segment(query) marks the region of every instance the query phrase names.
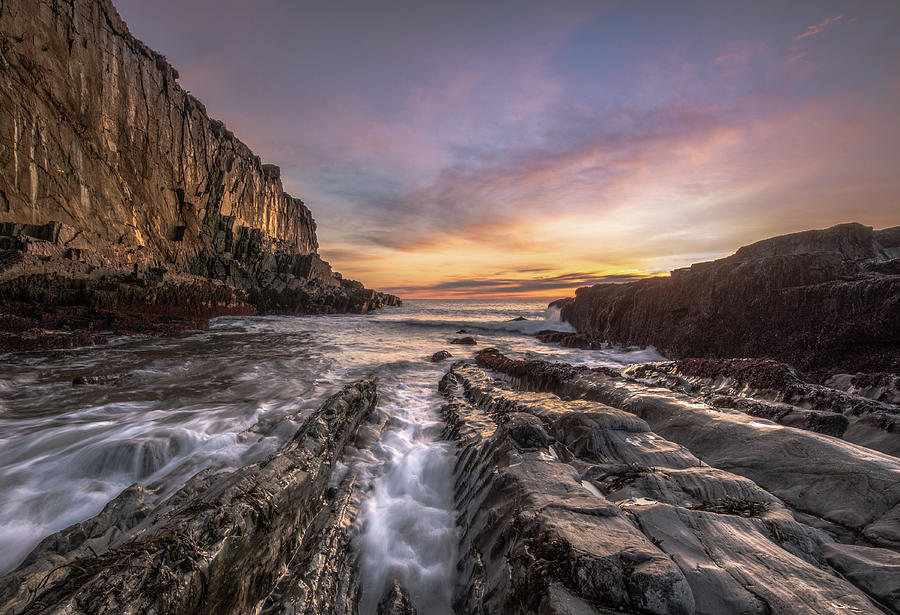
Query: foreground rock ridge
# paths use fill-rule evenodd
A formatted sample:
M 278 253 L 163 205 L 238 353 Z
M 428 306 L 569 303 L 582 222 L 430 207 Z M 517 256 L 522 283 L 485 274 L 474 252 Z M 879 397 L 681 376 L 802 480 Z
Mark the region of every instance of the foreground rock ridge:
M 732 409 L 710 406 L 690 395 L 653 386 L 615 370 L 509 359 L 492 348 L 476 353 L 477 364 L 456 362 L 441 384 L 448 438 L 457 441 L 456 494 L 462 538 L 457 613 L 527 613 L 786 614 L 897 613 L 900 603 L 900 459 L 812 431 L 783 426 Z
M 898 433 L 879 427 L 900 414 L 896 400 L 876 402 L 858 393 L 795 381 L 791 372 L 771 361 L 645 363 L 618 369 L 512 359 L 490 347 L 452 365 L 437 386 L 443 397 L 444 438 L 456 444 L 454 499 L 460 540 L 453 608 L 455 614 L 547 615 L 796 615 L 895 614 L 900 612 L 900 458 L 896 457 Z M 230 472 L 201 471 L 168 497 L 159 485 L 133 484 L 95 516 L 47 537 L 0 584 L 0 615 L 31 613 L 229 613 L 357 615 L 361 590 L 355 537 L 369 471 L 347 462 L 345 450 L 372 450 L 391 419 L 377 408 L 376 382 L 370 377 L 343 387 L 316 411 L 298 410 L 276 423 L 252 426 L 241 438 L 293 432 L 267 459 Z M 377 615 L 411 615 L 417 612 L 414 598 L 396 581 L 381 589 Z M 765 396 L 786 389 L 790 402 L 769 400 Z M 791 403 L 815 404 L 815 411 Z
M 109 503 L 99 515 L 47 537 L 18 569 L 0 580 L 0 613 L 134 614 L 251 613 L 284 614 L 355 613 L 359 588 L 350 547 L 351 529 L 361 501 L 355 474 L 349 471 L 337 484 L 328 484 L 346 445 L 352 443 L 378 400 L 375 381 L 369 378 L 347 386 L 311 414 L 288 415 L 284 421 L 300 424 L 293 437 L 276 453 L 265 460 L 228 473 L 200 472 L 163 503 L 150 504 L 155 488 L 135 484 Z
M 542 339 L 581 347 L 598 347 L 603 343 L 657 347 L 664 355 L 674 358 L 695 357 L 708 358 L 765 357 L 789 363 L 800 369 L 828 374 L 835 371 L 900 372 L 900 227 L 878 230 L 851 222 L 822 230 L 808 231 L 767 239 L 742 248 L 729 257 L 673 271 L 670 277 L 652 278 L 624 284 L 602 284 L 577 289 L 575 297 L 554 302 L 561 310 L 562 318 L 576 327 L 578 335 L 546 332 Z
M 220 122 L 209 117 L 201 103 L 177 84 L 178 73 L 161 56 L 133 37 L 109 0 L 7 0 L 0 4 L 0 304 L 0 329 L 11 332 L 36 329 L 32 336 L 6 336 L 5 348 L 76 345 L 101 339 L 106 329 L 161 333 L 201 324 L 204 318 L 223 314 L 365 312 L 399 300 L 370 290 L 335 273 L 317 254 L 316 224 L 307 206 L 283 191 L 278 167 L 264 164 Z M 42 329 L 56 330 L 56 336 L 36 333 Z

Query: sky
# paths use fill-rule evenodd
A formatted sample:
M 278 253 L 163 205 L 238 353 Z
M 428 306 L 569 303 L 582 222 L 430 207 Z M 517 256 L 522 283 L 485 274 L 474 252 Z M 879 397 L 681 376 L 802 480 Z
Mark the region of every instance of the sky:
M 406 298 L 564 297 L 583 285 L 632 280 L 733 253 L 738 247 L 771 236 L 855 220 L 877 228 L 900 225 L 900 1 L 731 1 L 416 1 L 349 2 L 342 0 L 113 0 L 134 35 L 167 57 L 180 73 L 179 82 L 264 160 L 281 166 L 285 190 L 305 201 L 317 220 L 321 255 L 346 276 Z

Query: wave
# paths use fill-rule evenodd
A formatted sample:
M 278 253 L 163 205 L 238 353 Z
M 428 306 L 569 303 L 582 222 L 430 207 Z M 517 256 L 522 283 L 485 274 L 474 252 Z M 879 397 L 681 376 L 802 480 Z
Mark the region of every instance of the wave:
M 438 328 L 444 328 L 456 330 L 464 329 L 468 332 L 478 331 L 487 332 L 497 332 L 507 334 L 511 333 L 532 336 L 543 330 L 551 330 L 567 332 L 575 332 L 574 328 L 568 323 L 558 320 L 499 320 L 492 321 L 457 319 L 450 320 L 410 318 L 401 319 L 392 318 L 379 321 L 386 324 L 394 324 L 405 327 Z

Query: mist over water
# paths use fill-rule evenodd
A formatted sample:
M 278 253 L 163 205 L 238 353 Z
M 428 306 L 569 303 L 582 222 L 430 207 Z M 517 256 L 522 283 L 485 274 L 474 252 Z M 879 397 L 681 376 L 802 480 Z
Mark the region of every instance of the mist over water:
M 373 420 L 388 419 L 380 439 L 365 450 L 351 450 L 343 463 L 358 472 L 369 491 L 363 503 L 355 545 L 359 552 L 363 592 L 361 613 L 372 613 L 386 584 L 399 580 L 423 613 L 449 613 L 455 577 L 457 532 L 453 498 L 454 448 L 442 440 L 438 381 L 453 360 L 471 358 L 476 350 L 492 345 L 513 356 L 611 366 L 662 358 L 653 350 L 576 350 L 541 344 L 532 335 L 542 328 L 569 329 L 540 302 L 492 302 L 410 301 L 400 308 L 388 308 L 368 316 L 218 318 L 210 329 L 167 339 L 123 339 L 112 345 L 55 352 L 0 355 L 0 574 L 11 570 L 47 535 L 98 513 L 113 497 L 135 482 L 153 486 L 161 499 L 201 469 L 227 470 L 257 461 L 274 452 L 292 433 L 291 425 L 272 428 L 285 414 L 310 412 L 345 383 L 371 374 L 378 377 L 379 407 Z M 113 382 L 73 387 L 72 378 L 91 375 L 112 376 Z M 479 341 L 475 347 L 448 344 L 461 328 Z M 454 355 L 452 361 L 434 364 L 427 360 L 434 352 L 446 349 Z

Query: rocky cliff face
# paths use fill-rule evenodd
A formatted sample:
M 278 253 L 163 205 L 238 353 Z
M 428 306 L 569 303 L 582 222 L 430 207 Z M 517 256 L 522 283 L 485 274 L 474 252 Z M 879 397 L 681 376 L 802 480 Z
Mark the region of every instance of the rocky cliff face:
M 673 271 L 670 277 L 649 279 L 626 284 L 604 284 L 578 289 L 575 298 L 554 302 L 561 309 L 562 317 L 577 328 L 579 336 L 546 335 L 547 339 L 578 346 L 606 342 L 630 345 L 653 345 L 671 357 L 767 357 L 788 362 L 804 370 L 881 372 L 900 370 L 900 227 L 876 231 L 860 224 L 844 224 L 824 230 L 803 232 L 769 239 L 742 248 L 730 257 Z
M 278 166 L 265 165 L 219 121 L 207 116 L 204 106 L 177 84 L 178 72 L 161 56 L 133 37 L 109 0 L 9 0 L 0 4 L 0 249 L 38 257 L 43 266 L 5 254 L 3 281 L 40 270 L 66 279 L 108 277 L 115 271 L 162 282 L 168 273 L 218 280 L 237 291 L 235 301 L 257 310 L 283 312 L 366 311 L 397 299 L 363 290 L 361 285 L 344 280 L 317 256 L 316 225 L 307 206 L 283 191 Z

